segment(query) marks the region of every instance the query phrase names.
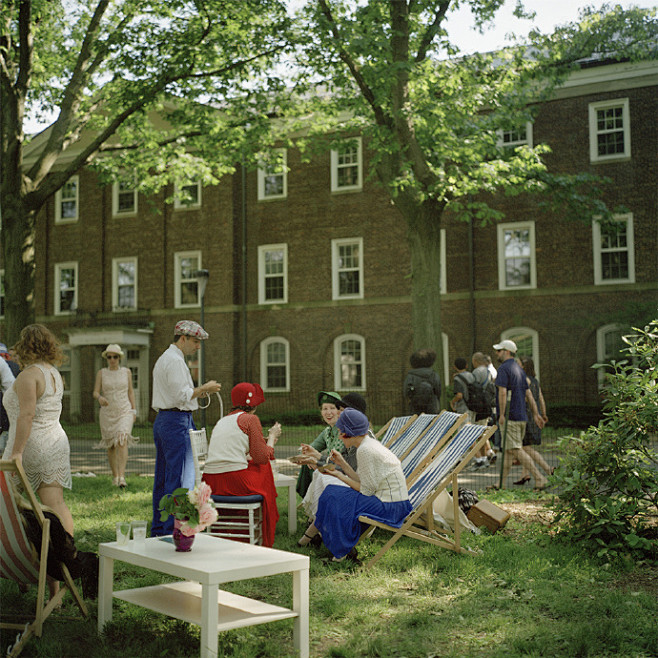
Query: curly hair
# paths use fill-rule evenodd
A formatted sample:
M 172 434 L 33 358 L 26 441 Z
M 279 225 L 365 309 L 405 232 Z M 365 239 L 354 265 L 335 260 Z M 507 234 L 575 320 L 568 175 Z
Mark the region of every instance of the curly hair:
M 22 329 L 19 339 L 13 347 L 15 353 L 22 367 L 25 367 L 39 361 L 43 361 L 59 367 L 66 359 L 58 340 L 52 332 L 46 327 L 40 324 L 31 324 Z

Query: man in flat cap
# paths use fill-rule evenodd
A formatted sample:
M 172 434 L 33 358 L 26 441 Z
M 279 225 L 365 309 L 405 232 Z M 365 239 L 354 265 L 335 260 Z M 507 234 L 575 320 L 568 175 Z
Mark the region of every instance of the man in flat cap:
M 170 494 L 179 487 L 193 488 L 195 481 L 194 465 L 189 434 L 189 430 L 194 428 L 192 412 L 198 408 L 197 398 L 209 394 L 219 392 L 222 386 L 213 379 L 195 388 L 185 357 L 195 353 L 201 348 L 201 341 L 208 338 L 208 333 L 197 323 L 188 319 L 176 323 L 173 342 L 157 361 L 153 370 L 153 386 L 152 407 L 157 413 L 153 428 L 156 456 L 155 475 L 153 491 L 153 516 L 151 536 L 169 535 L 173 533 L 173 516 L 164 521 L 160 520 L 159 502 L 163 495 Z

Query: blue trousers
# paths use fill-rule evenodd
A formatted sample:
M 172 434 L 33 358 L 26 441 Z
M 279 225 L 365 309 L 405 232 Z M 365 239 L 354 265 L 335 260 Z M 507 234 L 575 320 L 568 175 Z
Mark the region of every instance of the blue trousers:
M 195 470 L 189 434 L 189 429 L 195 429 L 191 413 L 184 413 L 176 411 L 161 411 L 157 414 L 153 427 L 153 432 L 156 454 L 155 473 L 153 491 L 153 517 L 151 529 L 151 537 L 173 534 L 174 519 L 171 515 L 164 521 L 160 520 L 159 502 L 164 494 L 170 494 L 179 487 L 193 488 L 195 483 Z

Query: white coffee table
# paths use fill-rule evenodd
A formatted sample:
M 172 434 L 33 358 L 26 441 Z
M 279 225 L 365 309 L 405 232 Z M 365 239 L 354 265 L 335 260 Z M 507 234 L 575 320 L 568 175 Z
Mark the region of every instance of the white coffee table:
M 218 632 L 290 618 L 294 619 L 293 635 L 294 645 L 302 658 L 309 657 L 309 556 L 198 534 L 191 551 L 187 553 L 176 552 L 173 544 L 158 538 L 148 538 L 140 549 L 131 540 L 127 545 L 119 546 L 115 542 L 99 544 L 100 563 L 98 609 L 98 628 L 100 633 L 106 623 L 112 619 L 112 597 L 116 598 L 201 626 L 201 658 L 217 658 Z M 240 596 L 218 589 L 218 584 L 268 576 L 287 572 L 292 572 L 292 608 L 288 609 Z M 113 571 L 114 559 L 183 579 L 183 581 L 122 591 L 113 592 Z
M 288 530 L 290 534 L 294 534 L 297 530 L 296 497 L 296 478 L 278 472 L 274 474 L 275 487 L 288 487 Z

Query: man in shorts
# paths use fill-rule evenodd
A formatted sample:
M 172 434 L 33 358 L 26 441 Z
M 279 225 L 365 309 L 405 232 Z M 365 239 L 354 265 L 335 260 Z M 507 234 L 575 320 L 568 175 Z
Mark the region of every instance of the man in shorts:
M 541 429 L 545 425 L 539 413 L 534 398 L 528 386 L 526 376 L 520 365 L 516 363 L 515 358 L 517 347 L 512 340 L 504 340 L 493 346 L 501 365 L 498 370 L 496 379 L 498 424 L 503 437 L 505 455 L 502 481 L 504 486 L 511 466 L 514 459 L 524 465 L 535 479 L 535 489 L 544 489 L 547 485 L 547 480 L 536 467 L 533 460 L 521 449 L 527 420 L 526 409 L 526 400 L 532 410 L 535 421 Z M 509 409 L 506 407 L 509 399 Z

